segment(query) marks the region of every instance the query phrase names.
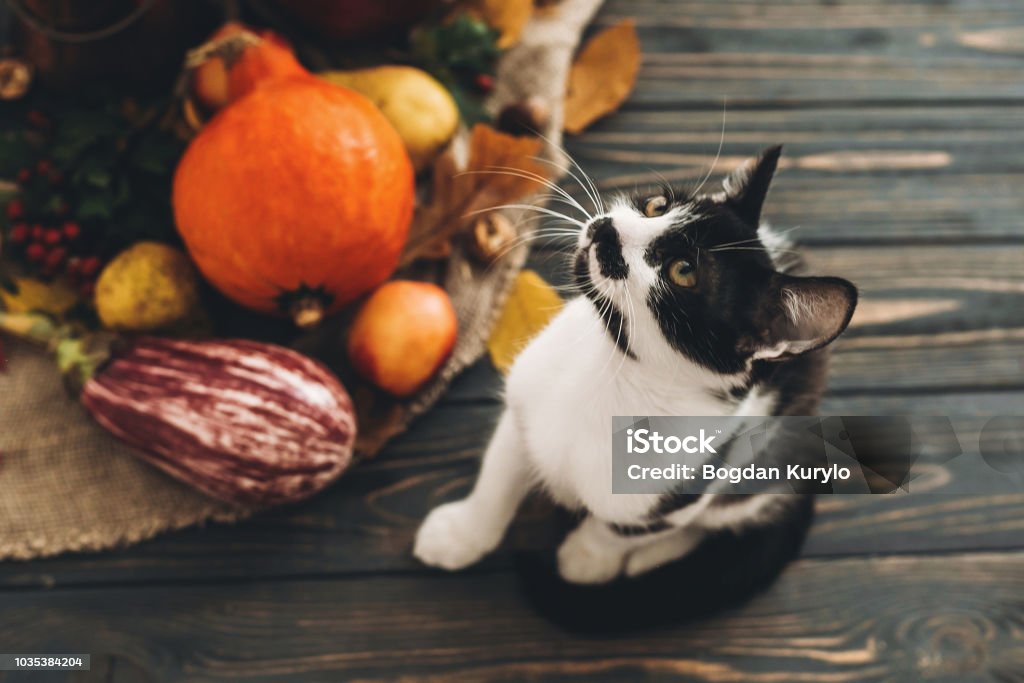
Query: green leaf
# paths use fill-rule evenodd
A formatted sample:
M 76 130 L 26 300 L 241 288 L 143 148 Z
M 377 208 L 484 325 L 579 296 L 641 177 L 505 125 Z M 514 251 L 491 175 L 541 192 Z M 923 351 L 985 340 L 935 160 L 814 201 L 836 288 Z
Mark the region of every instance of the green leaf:
M 113 216 L 112 205 L 112 198 L 106 193 L 101 194 L 97 193 L 86 196 L 82 199 L 77 208 L 77 216 L 79 220 L 84 221 L 93 219 L 104 220 L 108 220 Z
M 115 210 L 124 207 L 132 200 L 131 185 L 127 179 L 123 176 L 118 179 L 116 188 L 112 202 L 112 205 Z
M 63 207 L 65 200 L 63 196 L 55 194 L 48 198 L 45 204 L 45 211 L 56 214 L 58 214 Z
M 112 179 L 111 173 L 105 169 L 91 169 L 84 175 L 84 179 L 88 184 L 98 188 L 104 189 L 110 186 Z
M 63 166 L 69 166 L 95 141 L 88 139 L 80 138 L 78 139 L 71 139 L 57 142 L 51 147 L 50 156 L 59 164 Z
M 140 140 L 132 156 L 131 162 L 134 168 L 156 174 L 167 174 L 173 169 L 181 152 L 181 145 L 177 139 L 166 135 L 147 135 Z
M 414 61 L 440 81 L 450 92 L 455 100 L 461 115 L 468 125 L 491 120 L 484 108 L 480 97 L 463 86 L 480 74 L 494 74 L 500 50 L 497 46 L 498 32 L 482 21 L 466 13 L 461 13 L 448 23 L 421 26 L 411 35 L 411 50 Z
M 58 137 L 65 140 L 96 140 L 100 138 L 116 136 L 123 129 L 123 122 L 103 110 L 89 110 L 79 109 L 63 113 L 58 131 Z
M 32 145 L 20 134 L 9 132 L 0 136 L 0 177 L 13 177 L 19 169 L 32 166 L 35 160 L 36 152 Z

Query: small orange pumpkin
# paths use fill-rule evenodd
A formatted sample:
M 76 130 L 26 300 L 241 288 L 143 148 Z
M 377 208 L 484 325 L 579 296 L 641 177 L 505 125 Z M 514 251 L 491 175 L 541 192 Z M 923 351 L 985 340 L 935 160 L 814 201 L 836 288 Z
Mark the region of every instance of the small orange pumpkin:
M 197 51 L 203 60 L 191 70 L 191 88 L 194 98 L 209 112 L 215 111 L 238 99 L 260 83 L 270 79 L 308 73 L 297 60 L 286 40 L 267 29 L 255 29 L 237 22 L 226 22 Z
M 224 294 L 241 305 L 261 312 L 291 315 L 299 325 L 315 324 L 324 313 L 338 310 L 386 280 L 396 268 L 406 238 L 414 203 L 414 171 L 400 137 L 380 111 L 365 96 L 308 75 L 269 80 L 219 112 L 192 141 L 179 164 L 174 180 L 173 203 L 176 224 L 192 257 L 203 275 Z

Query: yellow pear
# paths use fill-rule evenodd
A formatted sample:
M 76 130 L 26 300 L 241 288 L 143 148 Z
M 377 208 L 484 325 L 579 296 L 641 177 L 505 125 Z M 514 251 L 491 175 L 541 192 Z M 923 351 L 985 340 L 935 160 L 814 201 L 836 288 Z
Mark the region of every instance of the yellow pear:
M 104 268 L 97 282 L 95 294 L 96 310 L 104 326 L 111 329 L 130 331 L 146 331 L 167 328 L 191 321 L 198 312 L 199 283 L 195 268 L 183 252 L 167 245 L 154 242 L 140 242 L 120 253 Z
M 328 81 L 357 91 L 373 101 L 398 132 L 404 143 L 417 172 L 426 167 L 449 141 L 458 127 L 459 115 L 455 102 L 445 87 L 426 72 L 410 66 L 387 65 L 370 68 L 345 71 L 334 70 L 319 73 Z

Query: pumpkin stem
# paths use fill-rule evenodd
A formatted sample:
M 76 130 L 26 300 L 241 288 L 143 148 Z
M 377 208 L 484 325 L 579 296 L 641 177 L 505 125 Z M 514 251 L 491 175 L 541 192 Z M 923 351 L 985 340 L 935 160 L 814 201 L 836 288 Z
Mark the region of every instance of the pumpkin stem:
M 248 47 L 262 43 L 264 39 L 248 30 L 242 30 L 236 33 L 209 41 L 189 51 L 186 55 L 186 68 L 194 69 L 210 59 L 219 57 L 224 60 L 226 66 L 230 69 Z
M 323 318 L 325 313 L 324 304 L 319 298 L 309 296 L 298 299 L 291 304 L 288 311 L 296 325 L 301 328 L 306 329 L 313 327 L 319 324 Z

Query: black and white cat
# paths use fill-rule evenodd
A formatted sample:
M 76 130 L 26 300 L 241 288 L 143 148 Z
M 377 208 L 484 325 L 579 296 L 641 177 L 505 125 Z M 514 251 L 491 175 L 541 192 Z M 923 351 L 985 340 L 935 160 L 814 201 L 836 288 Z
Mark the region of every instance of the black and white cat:
M 809 495 L 612 494 L 612 415 L 813 415 L 826 383 L 826 346 L 846 329 L 856 305 L 857 289 L 840 278 L 798 276 L 801 263 L 789 243 L 760 222 L 761 210 L 782 149 L 774 146 L 729 175 L 718 193 L 677 196 L 670 189 L 616 201 L 580 226 L 573 274 L 584 295 L 572 300 L 520 355 L 506 380 L 506 407 L 485 454 L 478 478 L 469 497 L 434 508 L 419 528 L 413 554 L 428 565 L 454 571 L 473 564 L 498 546 L 521 501 L 532 488 L 544 489 L 558 504 L 582 514 L 582 521 L 561 544 L 557 554 L 558 574 L 572 584 L 604 584 L 620 577 L 636 577 L 690 555 L 706 539 L 722 531 L 747 538 L 788 525 L 800 527 L 799 537 L 787 553 L 796 553 L 811 512 Z M 757 561 L 730 556 L 730 562 Z

